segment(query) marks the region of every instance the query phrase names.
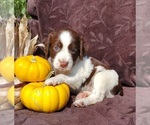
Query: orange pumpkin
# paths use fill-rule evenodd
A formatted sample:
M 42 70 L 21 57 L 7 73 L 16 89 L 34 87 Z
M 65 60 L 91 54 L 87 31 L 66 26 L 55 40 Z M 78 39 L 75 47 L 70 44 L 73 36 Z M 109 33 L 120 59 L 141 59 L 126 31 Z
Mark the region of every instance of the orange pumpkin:
M 11 57 L 7 57 L 3 59 L 0 63 L 0 72 L 3 77 L 9 82 L 13 82 L 14 80 L 14 57 L 10 56 Z
M 37 56 L 30 55 L 28 56 L 19 57 L 15 62 L 15 66 L 14 71 L 16 76 L 20 81 L 25 82 L 31 82 L 40 81 L 44 81 L 50 72 L 51 71 L 51 67 L 49 62 L 45 59 L 41 57 Z
M 13 107 L 14 105 L 14 86 L 10 87 L 10 89 L 8 91 L 8 92 L 7 96 L 8 100 Z
M 67 103 L 69 99 L 70 95 L 70 90 L 68 86 L 64 83 L 61 84 L 56 86 L 44 86 L 44 82 L 41 82 L 37 83 L 38 82 L 33 82 L 26 85 L 22 88 L 20 96 L 21 100 L 24 105 L 25 106 L 29 109 L 40 112 L 54 112 L 62 109 Z

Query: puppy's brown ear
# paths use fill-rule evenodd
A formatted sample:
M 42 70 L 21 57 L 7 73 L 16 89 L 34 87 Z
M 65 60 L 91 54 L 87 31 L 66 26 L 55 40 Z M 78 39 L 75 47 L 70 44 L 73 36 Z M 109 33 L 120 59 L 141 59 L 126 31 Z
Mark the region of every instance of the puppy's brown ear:
M 43 42 L 36 45 L 36 50 L 34 51 L 34 55 L 38 55 L 44 58 L 48 59 L 50 55 L 50 43 L 52 36 L 51 32 L 46 39 L 45 37 L 45 39 L 42 41 Z
M 37 44 L 35 45 L 35 49 L 33 53 L 33 55 L 37 55 L 42 57 L 45 58 L 44 48 L 45 48 L 44 44 L 42 43 Z
M 44 51 L 46 60 L 47 59 L 50 57 L 50 49 L 52 36 L 53 36 L 51 32 L 48 36 L 43 42 L 45 46 Z
M 79 56 L 81 60 L 82 60 L 86 53 L 86 45 L 83 38 L 84 37 L 80 37 L 80 56 Z

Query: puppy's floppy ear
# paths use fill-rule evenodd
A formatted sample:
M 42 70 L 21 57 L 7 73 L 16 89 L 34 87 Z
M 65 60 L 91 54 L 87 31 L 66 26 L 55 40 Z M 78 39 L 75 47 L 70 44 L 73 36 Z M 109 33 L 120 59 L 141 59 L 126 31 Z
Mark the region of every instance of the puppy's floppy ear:
M 36 50 L 34 51 L 34 55 L 38 55 L 47 59 L 49 58 L 50 54 L 50 43 L 52 36 L 52 34 L 50 33 L 47 38 L 44 39 L 43 42 L 36 45 Z
M 35 45 L 35 49 L 33 53 L 33 55 L 37 55 L 42 57 L 45 58 L 45 54 L 44 51 L 45 45 L 42 43 L 37 44 Z
M 52 34 L 51 32 L 48 36 L 43 42 L 45 46 L 44 51 L 46 60 L 47 59 L 50 57 L 50 49 L 52 36 Z
M 85 55 L 86 51 L 86 45 L 84 41 L 83 37 L 80 37 L 80 56 L 79 56 L 81 60 L 82 60 Z

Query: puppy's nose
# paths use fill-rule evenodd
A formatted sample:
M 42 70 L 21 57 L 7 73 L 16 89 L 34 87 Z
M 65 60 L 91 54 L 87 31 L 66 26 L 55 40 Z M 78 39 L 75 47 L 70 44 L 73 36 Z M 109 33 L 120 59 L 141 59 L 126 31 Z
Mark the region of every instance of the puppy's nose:
M 69 62 L 64 61 L 60 61 L 60 66 L 63 68 L 67 67 L 68 63 Z

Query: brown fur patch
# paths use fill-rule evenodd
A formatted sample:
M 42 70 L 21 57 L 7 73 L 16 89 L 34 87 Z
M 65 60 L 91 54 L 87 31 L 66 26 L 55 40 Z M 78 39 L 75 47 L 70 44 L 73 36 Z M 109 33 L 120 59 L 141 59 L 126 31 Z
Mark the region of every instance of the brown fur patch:
M 96 68 L 94 68 L 90 75 L 82 85 L 83 88 L 84 86 L 89 84 L 92 78 L 95 74 L 96 72 Z
M 96 59 L 92 57 L 90 57 L 92 62 L 95 68 L 97 66 L 102 66 L 106 69 L 110 69 L 111 68 L 107 65 Z
M 121 83 L 119 81 L 118 85 L 115 86 L 111 91 L 112 94 L 115 95 L 119 94 L 119 95 L 123 96 L 123 89 Z

